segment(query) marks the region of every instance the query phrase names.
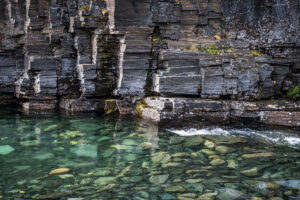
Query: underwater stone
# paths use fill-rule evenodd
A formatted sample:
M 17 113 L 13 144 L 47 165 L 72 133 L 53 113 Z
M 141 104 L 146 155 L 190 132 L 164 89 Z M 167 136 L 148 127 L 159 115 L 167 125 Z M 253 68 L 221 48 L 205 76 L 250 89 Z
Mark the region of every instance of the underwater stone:
M 168 174 L 165 174 L 161 175 L 154 175 L 149 178 L 149 181 L 154 184 L 162 184 L 166 182 L 168 180 L 169 176 Z
M 215 152 L 208 149 L 204 149 L 200 150 L 200 152 L 205 154 L 208 155 L 215 155 Z
M 204 145 L 205 146 L 210 149 L 211 149 L 215 148 L 216 144 L 208 140 L 205 140 Z
M 148 142 L 144 142 L 140 144 L 139 147 L 140 149 L 144 151 L 147 150 L 148 150 L 154 147 L 152 143 Z
M 128 155 L 124 156 L 124 159 L 127 161 L 133 161 L 137 159 L 137 158 L 136 154 L 126 154 Z
M 220 189 L 218 197 L 218 199 L 223 200 L 230 200 L 237 199 L 241 198 L 241 199 L 245 198 L 247 199 L 243 192 L 229 188 L 224 188 L 226 189 Z
M 21 141 L 20 144 L 22 146 L 29 147 L 36 146 L 37 146 L 41 143 L 37 140 L 29 140 L 27 141 Z
M 92 172 L 94 176 L 107 176 L 112 174 L 112 172 L 110 170 L 106 169 L 98 169 Z
M 97 179 L 93 182 L 96 184 L 100 186 L 106 185 L 109 184 L 116 182 L 117 178 L 115 177 L 102 177 Z
M 136 141 L 129 139 L 125 139 L 122 143 L 123 145 L 127 145 L 132 146 L 136 145 Z
M 229 147 L 225 146 L 217 146 L 215 149 L 216 151 L 222 154 L 226 154 L 233 151 L 233 149 Z
M 79 145 L 75 147 L 70 149 L 70 153 L 71 152 L 79 156 L 94 158 L 96 158 L 98 154 L 97 153 L 97 146 L 95 145 L 86 144 L 83 144 Z
M 179 200 L 194 200 L 195 199 L 197 195 L 193 193 L 186 193 L 182 194 L 178 194 L 177 197 Z
M 188 153 L 180 152 L 182 153 L 178 153 L 172 154 L 172 157 L 176 158 L 181 157 L 188 157 L 191 155 Z
M 152 162 L 159 163 L 166 163 L 170 160 L 171 156 L 166 152 L 158 152 L 153 154 L 152 153 L 151 158 Z
M 169 144 L 173 145 L 182 143 L 186 138 L 184 137 L 176 136 L 172 136 L 171 138 L 170 136 Z
M 250 169 L 242 171 L 241 170 L 241 174 L 245 175 L 246 176 L 252 177 L 257 176 L 259 175 L 259 171 L 257 167 L 255 167 Z
M 50 175 L 57 175 L 67 173 L 71 170 L 68 168 L 57 168 L 59 169 L 55 169 L 49 172 Z
M 168 186 L 164 188 L 164 191 L 169 192 L 183 192 L 187 190 L 182 186 L 178 185 L 174 186 Z
M 40 160 L 46 160 L 54 157 L 55 156 L 51 153 L 41 153 L 34 155 L 33 158 Z
M 178 199 L 176 197 L 172 195 L 167 193 L 164 193 L 159 195 L 162 200 L 173 200 Z
M 0 145 L 0 155 L 5 155 L 9 154 L 15 150 L 14 148 L 13 148 L 9 145 Z
M 186 182 L 189 183 L 194 184 L 195 183 L 199 183 L 205 181 L 205 179 L 204 179 L 198 178 L 200 179 L 187 179 Z
M 196 199 L 199 200 L 214 200 L 218 193 L 216 192 L 214 193 L 206 193 L 201 195 Z
M 229 168 L 236 169 L 237 167 L 237 161 L 233 160 L 227 160 L 228 165 L 226 166 Z
M 198 136 L 191 136 L 187 138 L 186 139 L 183 145 L 184 146 L 188 147 L 197 146 L 203 143 L 204 141 L 204 139 L 202 137 Z
M 211 165 L 216 166 L 221 165 L 225 163 L 225 161 L 221 159 L 213 159 L 210 163 Z
M 260 158 L 273 157 L 274 155 L 275 154 L 268 152 L 264 152 L 266 153 L 261 153 L 247 154 L 242 155 L 242 158 L 249 159 Z
M 162 164 L 162 168 L 175 167 L 182 165 L 180 164 L 182 163 L 174 162 L 170 162 Z

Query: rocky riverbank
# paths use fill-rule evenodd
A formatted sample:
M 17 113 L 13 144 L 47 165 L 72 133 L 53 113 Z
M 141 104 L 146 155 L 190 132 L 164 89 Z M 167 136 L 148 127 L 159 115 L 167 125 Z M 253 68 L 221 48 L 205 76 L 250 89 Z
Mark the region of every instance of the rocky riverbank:
M 299 23 L 300 3 L 296 0 L 289 1 L 271 0 L 239 2 L 228 0 L 172 0 L 168 1 L 156 0 L 128 0 L 124 1 L 106 0 L 53 0 L 49 1 L 37 0 L 16 1 L 12 0 L 0 1 L 0 104 L 12 104 L 21 107 L 24 112 L 46 112 L 60 109 L 70 112 L 85 112 L 94 111 L 111 113 L 117 111 L 123 114 L 141 114 L 136 105 L 143 104 L 144 99 L 158 98 L 166 105 L 165 109 L 173 109 L 172 113 L 158 110 L 160 117 L 148 116 L 146 118 L 162 118 L 156 120 L 183 117 L 203 116 L 220 117 L 226 119 L 234 117 L 258 118 L 265 123 L 292 126 L 299 126 L 298 107 L 300 80 L 300 31 Z M 164 97 L 169 97 L 170 102 L 180 102 L 170 108 Z M 215 103 L 208 103 L 209 113 L 203 109 L 207 101 Z

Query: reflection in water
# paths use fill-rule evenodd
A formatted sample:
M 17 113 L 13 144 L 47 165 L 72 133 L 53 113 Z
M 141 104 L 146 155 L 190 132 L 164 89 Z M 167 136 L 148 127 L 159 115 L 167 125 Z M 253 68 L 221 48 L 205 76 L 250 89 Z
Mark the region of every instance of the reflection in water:
M 112 118 L 91 115 L 72 117 L 53 116 L 49 117 L 28 117 L 16 114 L 4 113 L 0 116 L 0 199 L 66 199 L 70 198 L 95 199 L 222 199 L 280 199 L 300 199 L 300 162 L 298 137 L 286 131 L 270 130 L 257 130 L 244 128 L 216 127 L 208 127 L 204 129 L 186 129 L 169 131 L 148 122 L 134 120 L 130 118 L 124 119 L 120 117 Z M 292 137 L 294 142 L 288 142 Z

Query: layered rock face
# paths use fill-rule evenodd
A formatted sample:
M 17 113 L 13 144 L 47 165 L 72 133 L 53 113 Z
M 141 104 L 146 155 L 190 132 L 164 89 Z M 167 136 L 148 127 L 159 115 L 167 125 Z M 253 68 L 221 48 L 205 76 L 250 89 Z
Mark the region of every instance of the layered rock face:
M 169 106 L 170 102 L 183 102 L 185 107 L 196 106 L 193 112 L 183 111 L 193 116 L 199 116 L 204 105 L 199 105 L 194 101 L 228 102 L 231 106 L 238 102 L 243 103 L 278 99 L 282 102 L 287 92 L 292 88 L 300 84 L 300 2 L 296 0 L 285 1 L 279 0 L 251 0 L 244 2 L 228 0 L 83 0 L 2 0 L 0 5 L 0 104 L 17 103 L 27 110 L 53 110 L 58 108 L 73 111 L 103 111 L 109 107 L 124 113 L 134 113 L 136 103 L 140 115 L 151 119 L 142 111 L 151 106 L 144 104 L 144 98 L 153 99 L 173 113 L 172 118 L 188 116 L 176 111 L 176 106 Z M 300 110 L 296 105 L 294 109 L 287 109 L 283 106 L 277 108 L 277 112 L 296 112 Z M 115 99 L 116 106 L 109 106 L 107 99 Z M 269 111 L 266 107 L 258 107 L 256 111 Z M 273 105 L 270 100 L 266 105 Z M 162 109 L 154 109 L 156 113 Z M 219 112 L 212 108 L 211 112 Z M 299 124 L 297 120 L 291 124 Z M 159 121 L 164 117 L 160 114 Z M 286 102 L 289 106 L 293 102 Z

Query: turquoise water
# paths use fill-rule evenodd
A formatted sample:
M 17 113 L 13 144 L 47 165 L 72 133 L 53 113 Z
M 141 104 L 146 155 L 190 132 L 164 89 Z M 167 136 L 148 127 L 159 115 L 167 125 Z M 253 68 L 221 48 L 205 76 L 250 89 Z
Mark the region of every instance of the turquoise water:
M 219 199 L 223 200 L 236 199 L 300 199 L 300 140 L 296 131 L 272 129 L 257 129 L 215 126 L 196 128 L 167 129 L 145 122 L 128 117 L 122 118 L 118 116 L 109 117 L 90 115 L 71 117 L 57 115 L 51 116 L 25 116 L 15 113 L 3 112 L 0 116 L 0 199 L 108 199 Z

